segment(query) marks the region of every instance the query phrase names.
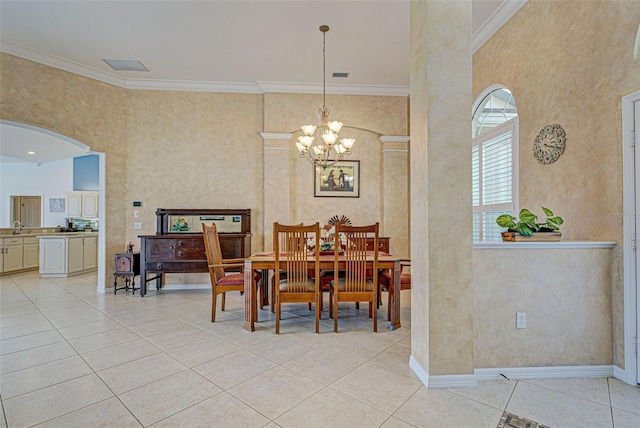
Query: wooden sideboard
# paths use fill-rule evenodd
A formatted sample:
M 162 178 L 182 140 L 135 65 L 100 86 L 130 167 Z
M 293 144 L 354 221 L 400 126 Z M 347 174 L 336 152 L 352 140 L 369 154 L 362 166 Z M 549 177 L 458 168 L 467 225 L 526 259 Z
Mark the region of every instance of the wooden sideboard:
M 208 267 L 201 227 L 201 222 L 210 223 L 215 222 L 220 230 L 231 230 L 227 232 L 219 232 L 219 237 L 223 258 L 245 258 L 251 254 L 251 214 L 250 209 L 237 210 L 209 209 L 158 209 L 156 213 L 157 217 L 157 235 L 144 235 L 138 236 L 141 240 L 140 252 L 141 256 L 140 267 L 140 295 L 145 296 L 147 289 L 147 282 L 156 280 L 156 290 L 162 286 L 163 275 L 169 273 L 201 273 L 208 272 Z

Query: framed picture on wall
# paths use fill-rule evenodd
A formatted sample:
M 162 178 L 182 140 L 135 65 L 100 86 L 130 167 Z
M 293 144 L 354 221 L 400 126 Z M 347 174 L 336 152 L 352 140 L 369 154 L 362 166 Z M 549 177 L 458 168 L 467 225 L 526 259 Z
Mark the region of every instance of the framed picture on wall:
M 65 198 L 49 198 L 49 212 L 65 212 Z
M 331 166 L 324 168 L 314 168 L 314 197 L 345 197 L 358 198 L 360 194 L 360 178 L 359 169 L 360 161 L 340 161 Z

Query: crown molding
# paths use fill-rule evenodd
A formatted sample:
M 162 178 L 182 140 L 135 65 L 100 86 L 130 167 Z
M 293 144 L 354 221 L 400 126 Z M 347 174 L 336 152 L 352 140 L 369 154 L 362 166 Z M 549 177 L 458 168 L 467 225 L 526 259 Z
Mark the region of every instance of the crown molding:
M 504 0 L 503 2 L 490 17 L 472 36 L 472 53 L 474 53 L 496 33 L 521 7 L 525 4 L 527 0 Z
M 410 92 L 409 86 L 373 85 L 326 85 L 326 94 L 349 95 L 402 96 L 408 97 Z M 322 84 L 295 83 L 258 81 L 257 83 L 265 93 L 292 93 L 323 94 L 323 88 Z
M 173 80 L 137 79 L 126 79 L 126 88 L 134 90 L 152 90 L 175 91 L 206 92 L 262 94 L 260 86 L 254 83 L 224 82 L 189 81 Z
M 38 63 L 49 66 L 89 78 L 117 86 L 122 87 L 126 87 L 126 79 L 64 59 L 33 49 L 27 48 L 4 41 L 0 43 L 0 51 L 12 55 Z

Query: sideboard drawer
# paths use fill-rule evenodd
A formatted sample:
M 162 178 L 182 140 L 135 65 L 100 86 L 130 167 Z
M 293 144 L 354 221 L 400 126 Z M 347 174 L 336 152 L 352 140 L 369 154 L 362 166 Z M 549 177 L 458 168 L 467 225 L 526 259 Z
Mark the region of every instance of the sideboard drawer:
M 174 255 L 174 260 L 179 261 L 185 260 L 194 261 L 206 261 L 206 255 L 204 245 L 204 239 L 201 237 L 197 238 L 178 238 L 175 240 Z

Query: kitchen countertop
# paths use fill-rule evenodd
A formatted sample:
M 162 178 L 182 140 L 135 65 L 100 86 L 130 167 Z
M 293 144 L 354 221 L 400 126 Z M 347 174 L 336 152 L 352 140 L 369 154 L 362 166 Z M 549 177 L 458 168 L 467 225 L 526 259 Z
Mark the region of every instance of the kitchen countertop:
M 96 232 L 59 232 L 43 234 L 38 234 L 34 236 L 41 238 L 56 238 L 65 237 L 88 236 L 98 236 L 99 232 L 95 231 Z M 11 235 L 18 237 L 21 235 Z

